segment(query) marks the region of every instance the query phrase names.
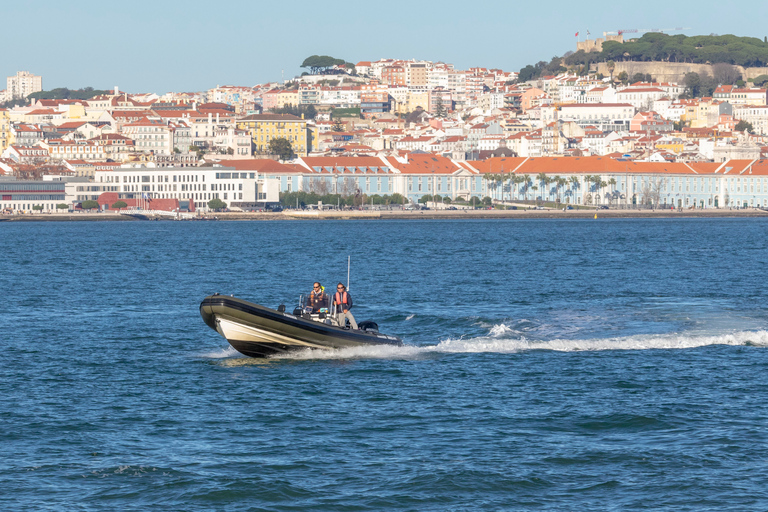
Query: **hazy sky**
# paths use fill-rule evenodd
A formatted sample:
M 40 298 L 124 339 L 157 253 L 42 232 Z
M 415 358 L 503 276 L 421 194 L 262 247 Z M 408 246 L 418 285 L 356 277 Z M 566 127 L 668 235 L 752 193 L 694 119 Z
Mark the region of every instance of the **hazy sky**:
M 575 49 L 577 30 L 583 39 L 588 29 L 594 38 L 609 30 L 691 27 L 682 34 L 733 34 L 763 38 L 768 32 L 764 24 L 768 10 L 767 1 L 746 0 L 735 4 L 719 4 L 697 1 L 567 1 L 531 2 L 475 0 L 418 1 L 391 0 L 387 2 L 249 1 L 156 0 L 55 2 L 44 0 L 32 3 L 12 2 L 2 7 L 0 78 L 24 69 L 43 76 L 43 88 L 70 87 L 119 88 L 131 92 L 195 91 L 226 84 L 249 86 L 301 74 L 300 62 L 312 54 L 328 55 L 354 62 L 383 58 L 424 59 L 453 63 L 459 70 L 479 66 L 518 71 L 522 67 Z

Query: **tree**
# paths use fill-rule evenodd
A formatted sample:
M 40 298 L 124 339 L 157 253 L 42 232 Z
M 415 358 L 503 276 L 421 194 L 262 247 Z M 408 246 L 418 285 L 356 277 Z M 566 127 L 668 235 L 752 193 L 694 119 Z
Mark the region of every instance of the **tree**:
M 81 208 L 84 209 L 95 209 L 99 208 L 99 205 L 97 201 L 91 200 L 86 200 L 81 203 Z
M 610 74 L 611 83 L 613 80 L 613 73 L 615 69 L 616 65 L 616 64 L 613 60 L 609 60 L 606 64 Z
M 684 79 L 683 81 L 686 87 L 686 90 L 690 97 L 698 97 L 700 92 L 701 86 L 701 78 L 699 74 L 695 72 L 689 72 L 684 75 Z
M 65 203 L 60 203 L 56 205 L 56 208 L 60 210 L 67 209 L 69 208 L 69 205 Z
M 391 203 L 394 204 L 405 204 L 406 202 L 406 198 L 400 194 L 398 193 L 393 193 L 389 198 Z
M 40 99 L 74 99 L 87 100 L 99 95 L 113 94 L 111 90 L 94 90 L 93 87 L 84 87 L 86 88 L 75 90 L 71 90 L 67 88 L 58 88 L 47 91 L 39 91 L 31 94 L 27 97 L 35 100 Z
M 115 209 L 119 209 L 124 208 L 128 206 L 126 202 L 120 200 L 112 204 L 111 208 Z
M 327 56 L 312 55 L 304 60 L 300 67 L 305 68 L 309 68 L 312 74 L 321 74 L 325 72 L 330 68 L 334 66 L 346 65 L 347 63 L 343 59 L 339 59 Z
M 753 133 L 754 129 L 752 124 L 746 121 L 742 120 L 740 120 L 735 126 L 735 130 L 738 131 L 748 131 L 749 133 Z
M 427 202 L 431 202 L 433 199 L 432 195 L 427 194 L 422 196 L 421 197 L 418 201 L 419 203 L 426 204 Z
M 282 160 L 288 160 L 294 158 L 295 154 L 292 148 L 291 142 L 283 137 L 278 137 L 270 140 L 268 146 L 269 152 L 276 155 Z
M 537 181 L 541 184 L 542 196 L 542 202 L 544 199 L 544 194 L 546 190 L 546 185 L 550 183 L 550 179 L 544 172 L 537 174 Z
M 435 111 L 434 113 L 436 117 L 440 118 L 444 118 L 447 116 L 447 112 L 444 106 L 443 105 L 443 101 L 441 96 L 438 96 L 436 100 L 435 107 Z
M 208 208 L 212 210 L 219 210 L 227 208 L 227 204 L 221 200 L 217 198 L 215 198 L 209 201 L 208 202 Z
M 484 196 L 481 201 L 483 205 L 488 206 L 490 206 L 492 203 L 492 199 L 488 196 Z
M 533 79 L 537 77 L 536 70 L 533 66 L 528 65 L 521 69 L 518 75 L 518 82 L 526 82 Z
M 626 71 L 623 71 L 619 73 L 617 77 L 620 82 L 625 85 L 628 83 L 629 79 L 628 75 Z
M 733 65 L 723 62 L 712 65 L 713 79 L 720 85 L 733 85 L 736 81 L 741 79 L 741 75 Z
M 41 211 L 43 210 L 43 206 L 41 205 L 33 205 L 32 209 L 35 211 Z

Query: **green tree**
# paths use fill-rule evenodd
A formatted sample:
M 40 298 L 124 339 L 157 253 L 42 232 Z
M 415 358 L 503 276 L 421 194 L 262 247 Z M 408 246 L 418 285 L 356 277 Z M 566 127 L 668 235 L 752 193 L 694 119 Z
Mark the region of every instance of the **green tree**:
M 393 193 L 389 198 L 391 203 L 394 204 L 405 204 L 406 202 L 406 198 L 402 195 L 398 193 Z
M 438 96 L 435 103 L 435 111 L 434 113 L 436 117 L 440 118 L 444 118 L 447 116 L 447 112 L 443 104 L 442 97 Z
M 748 131 L 749 133 L 753 133 L 754 129 L 752 124 L 743 120 L 740 120 L 735 126 L 735 130 L 738 131 Z
M 43 206 L 41 205 L 33 205 L 32 209 L 35 211 L 41 211 L 43 210 Z
M 418 201 L 420 203 L 425 204 L 428 202 L 434 201 L 432 195 L 426 194 L 420 197 Z
M 289 160 L 295 157 L 295 154 L 292 148 L 291 142 L 285 138 L 280 137 L 278 138 L 274 138 L 269 141 L 268 148 L 270 153 L 278 156 L 282 160 Z
M 613 80 L 613 73 L 615 69 L 616 65 L 615 61 L 611 60 L 608 60 L 606 64 L 607 67 L 609 71 L 610 75 L 611 83 Z
M 56 208 L 60 210 L 69 209 L 69 205 L 65 203 L 60 203 L 56 205 Z
M 528 65 L 520 70 L 518 77 L 518 82 L 526 82 L 538 77 L 537 70 L 532 65 Z
M 343 59 L 339 59 L 329 56 L 312 55 L 304 60 L 300 67 L 305 68 L 309 68 L 312 74 L 321 74 L 327 71 L 330 67 L 348 64 Z
M 128 206 L 127 203 L 121 200 L 120 200 L 112 204 L 111 208 L 116 209 L 126 208 Z
M 97 201 L 91 200 L 86 200 L 81 203 L 81 208 L 84 209 L 95 209 L 99 208 L 99 205 Z
M 223 209 L 227 207 L 227 204 L 221 200 L 217 198 L 215 198 L 207 202 L 208 208 L 212 210 L 219 210 Z
M 617 77 L 620 82 L 626 86 L 629 80 L 629 79 L 628 75 L 626 71 L 623 71 L 619 73 Z
M 483 205 L 488 206 L 492 205 L 492 201 L 491 197 L 487 196 L 484 196 L 481 201 Z

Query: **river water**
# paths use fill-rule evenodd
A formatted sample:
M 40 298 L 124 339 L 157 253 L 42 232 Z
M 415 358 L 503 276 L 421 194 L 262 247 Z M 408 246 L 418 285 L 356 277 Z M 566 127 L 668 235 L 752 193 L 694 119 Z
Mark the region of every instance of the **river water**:
M 707 510 L 766 510 L 768 326 L 765 279 L 768 262 L 768 220 L 759 219 L 581 220 L 0 223 L 0 286 L 4 292 L 0 331 L 0 509 L 5 510 Z M 405 347 L 378 347 L 259 360 L 241 356 L 202 322 L 197 308 L 202 298 L 217 291 L 274 307 L 293 302 L 318 279 L 328 288 L 346 279 L 347 255 L 352 256 L 351 288 L 357 320 L 375 319 L 383 332 L 403 337 Z

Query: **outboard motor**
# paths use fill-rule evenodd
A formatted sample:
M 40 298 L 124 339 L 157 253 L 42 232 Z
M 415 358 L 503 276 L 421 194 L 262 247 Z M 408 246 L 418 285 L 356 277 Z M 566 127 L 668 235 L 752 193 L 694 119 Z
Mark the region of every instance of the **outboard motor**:
M 365 320 L 367 321 L 360 322 L 358 325 L 359 330 L 361 330 L 369 332 L 378 333 L 379 329 L 378 328 L 378 324 L 373 321 L 369 320 Z

